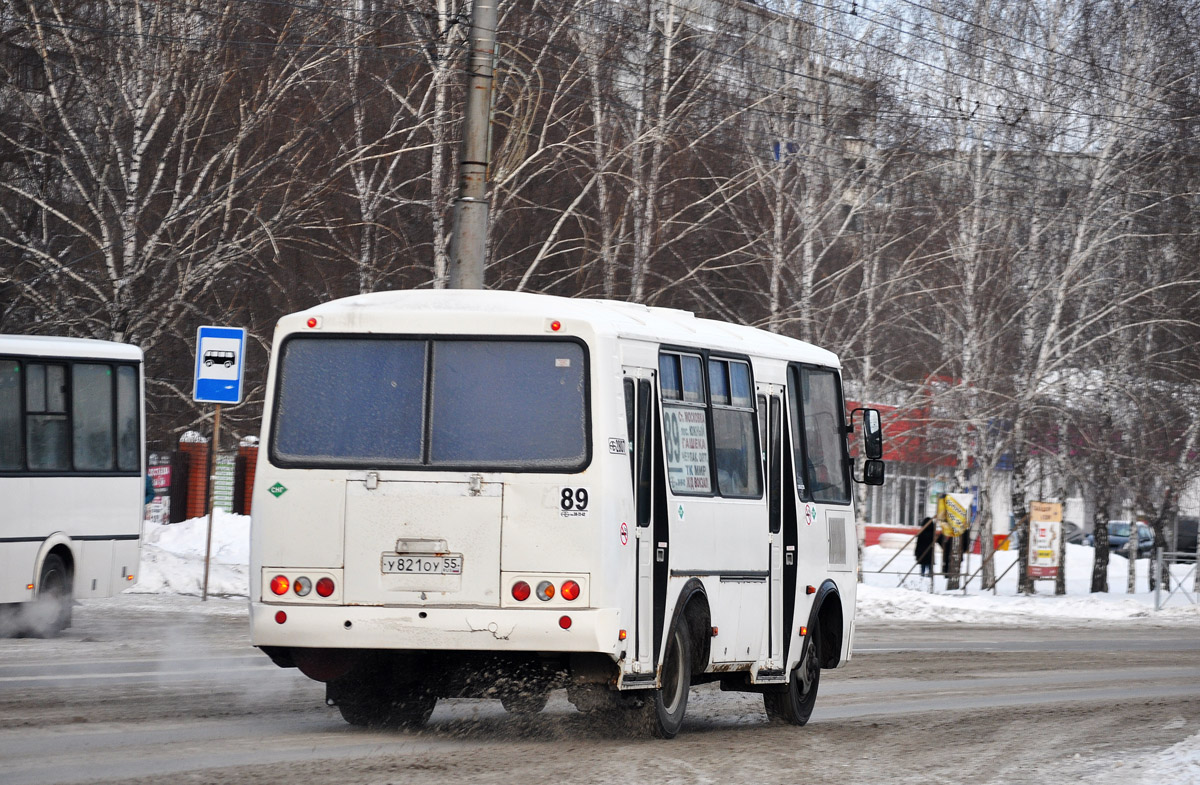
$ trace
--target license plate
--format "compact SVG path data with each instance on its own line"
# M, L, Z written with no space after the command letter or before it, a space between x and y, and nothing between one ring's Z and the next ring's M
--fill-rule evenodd
M381 571L386 574L415 574L438 575L450 574L457 575L462 573L462 554L422 555L403 555L384 553L381 558Z

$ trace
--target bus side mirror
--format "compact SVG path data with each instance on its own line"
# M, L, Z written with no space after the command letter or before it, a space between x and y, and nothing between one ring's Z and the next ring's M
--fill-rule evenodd
M865 463L864 468L862 483L866 485L883 486L885 478L885 463L881 460L868 459Z
M868 460L878 460L882 458L883 450L883 439L881 419L878 410L870 408L857 408L851 412L851 430L853 430L854 416L861 412L863 421L862 430L863 453Z

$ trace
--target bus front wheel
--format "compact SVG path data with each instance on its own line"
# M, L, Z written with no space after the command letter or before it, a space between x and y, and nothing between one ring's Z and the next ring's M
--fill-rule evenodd
M41 637L53 637L71 625L73 598L72 594L71 577L61 557L56 554L48 554L43 562L38 583L38 595L27 618L28 625L33 635Z
M803 643L801 658L793 672L786 687L778 691L763 693L764 703L768 717L773 720L803 726L808 722L814 707L818 691L820 676L820 667L817 644L820 634L818 623L814 620Z
M661 668L661 687L655 690L653 700L647 699L643 708L650 731L655 737L667 739L674 738L682 726L686 710L691 683L692 654L690 637L686 619L681 618L674 628L668 641Z

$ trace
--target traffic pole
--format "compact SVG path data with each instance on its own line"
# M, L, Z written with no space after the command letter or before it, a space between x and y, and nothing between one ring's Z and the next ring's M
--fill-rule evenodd
M462 155L459 166L459 196L455 201L448 287L458 289L483 289L484 283L489 207L487 192L487 179L489 164L489 137L497 12L497 0L474 0L472 8L466 103L463 136Z
M220 426L221 405L216 403L214 414L213 438L209 458L208 505L206 543L202 597L202 602L206 602L208 590L213 523L215 496L215 486Z

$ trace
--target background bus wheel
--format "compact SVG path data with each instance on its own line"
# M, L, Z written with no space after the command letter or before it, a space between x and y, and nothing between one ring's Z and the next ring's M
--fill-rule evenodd
M535 692L519 692L521 693L501 694L500 700L504 708L508 713L522 715L530 715L539 713L544 709L548 701L548 694Z
M764 703L768 715L771 719L801 726L805 725L811 716L818 692L820 676L820 667L817 645L820 633L818 624L814 620L804 641L801 657L786 686L779 691L763 693Z
M55 554L50 554L45 559L42 566L38 584L38 596L27 616L28 626L32 634L39 637L53 637L71 624L73 600L71 582L71 578L61 558Z
M672 739L681 728L686 710L690 688L691 669L692 663L690 638L686 621L682 617L673 630L668 642L662 665L661 688L654 691L654 699L645 701L643 709L651 734L659 738Z

